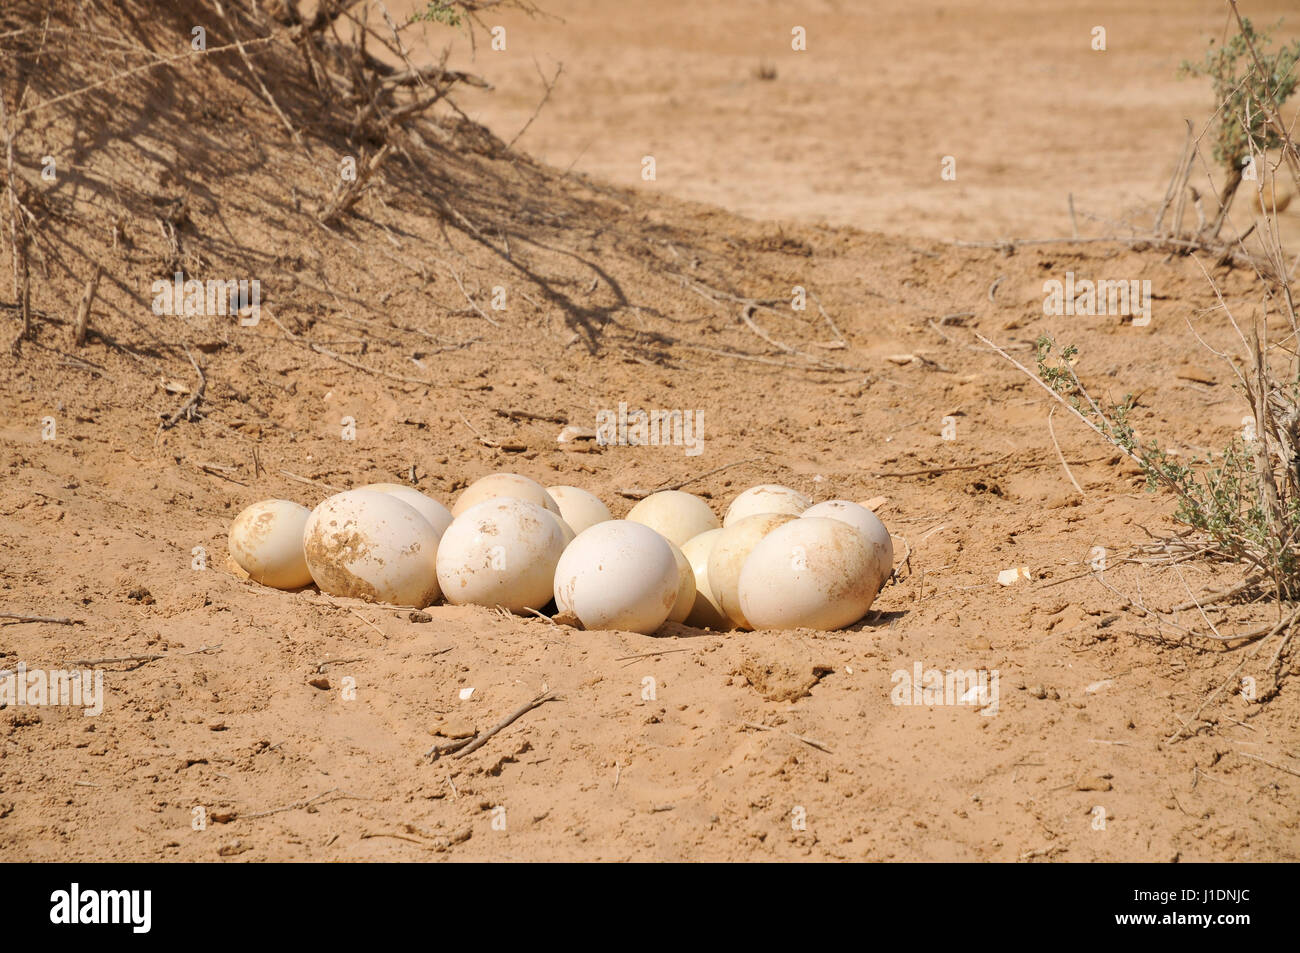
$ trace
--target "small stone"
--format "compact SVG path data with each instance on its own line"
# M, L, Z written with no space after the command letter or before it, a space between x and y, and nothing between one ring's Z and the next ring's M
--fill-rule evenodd
M468 721L461 719L454 719L446 722L434 729L433 734L453 740L471 737L476 734L474 727Z
M432 616L428 613L416 610L409 613L408 616L409 621L413 623L427 623L432 621Z
M1038 699L1045 699L1047 696L1047 691L1042 684L1035 684L1028 689L1030 695Z
M1075 790L1080 791L1089 791L1104 792L1112 790L1112 785L1109 780L1099 777L1093 776L1079 779L1076 783Z
M1217 383L1217 379L1214 373L1203 365L1185 363L1174 373L1177 378L1207 385L1213 385Z
M1020 581L1030 581L1032 577L1028 567L1022 566L1020 567L1012 567L999 572L997 579L1000 585L1007 586L1013 585Z
M308 684L311 686L321 690L328 690L331 688L331 684L328 678L324 676L319 676L308 680Z

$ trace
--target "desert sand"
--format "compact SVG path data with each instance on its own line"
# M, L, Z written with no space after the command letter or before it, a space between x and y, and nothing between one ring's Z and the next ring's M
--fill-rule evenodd
M792 13L779 3L544 2L547 17L504 13L505 53L441 25L403 31L421 65L451 41L449 66L482 76L494 89L456 88L458 111L438 106L347 214L320 225L343 156L376 154L349 105L321 101L291 40L247 48L270 99L235 51L184 59L55 103L56 96L187 48L196 23L216 48L233 34L208 2L93 4L19 2L0 12L0 51L46 49L20 112L13 75L0 82L16 125L16 173L40 226L31 261L35 337L0 358L0 612L72 620L71 624L0 619L0 668L101 668L105 710L10 706L0 712L0 860L762 860L1159 861L1300 860L1300 715L1291 649L1278 693L1262 705L1231 691L1203 706L1249 652L1182 639L1170 624L1242 632L1277 618L1268 599L1171 609L1245 578L1243 567L1171 551L1173 504L1105 443L975 337L977 331L1029 366L1040 333L1080 346L1077 372L1100 394L1136 394L1135 427L1186 457L1223 447L1243 425L1231 370L1204 348L1237 344L1197 260L1120 244L956 245L1019 238L1128 234L1151 223L1191 118L1203 123L1213 105L1207 84L1173 75L1226 25L1221 3L1177 3L896 3L877 13L826 0ZM499 470L591 489L622 517L641 491L684 481L720 514L744 487L776 481L821 499L870 500L896 538L897 574L862 622L838 632L711 632L668 623L656 636L585 631L484 608L432 606L423 614L268 589L240 578L226 557L226 528L244 506L274 496L312 506L334 491L377 481L410 482L448 505L475 478ZM618 403L698 412L704 451L556 441ZM1043 315L1043 281L1066 275L1151 281L1153 320ZM261 319L154 313L152 283L181 269L200 278L259 280ZM896 704L895 687L918 668L996 672L996 706ZM557 694L465 757L426 757L429 748L494 724L543 691ZM1227 305L1246 314L1258 300L1253 275L1219 266L1214 273ZM5 232L0 289L5 345L18 329ZM78 300L102 264L85 344L73 342ZM1271 647L1245 666L1264 689ZM789 51L792 24L808 27L809 51ZM1247 12L1266 23L1288 6L1261 2ZM1105 54L1087 46L1095 23L1109 29ZM956 156L957 181L939 178L944 155ZM525 129L560 61L554 93ZM807 311L789 307L795 285L809 292ZM1029 577L1001 586L998 573L1020 566ZM656 180L641 179L642 156L656 156Z

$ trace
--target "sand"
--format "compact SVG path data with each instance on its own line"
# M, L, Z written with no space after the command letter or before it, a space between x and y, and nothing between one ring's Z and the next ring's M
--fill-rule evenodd
M17 157L47 237L34 261L37 339L0 360L0 611L72 619L76 625L0 620L0 667L67 668L103 661L104 712L11 705L0 712L0 860L786 860L1159 861L1296 860L1300 710L1291 681L1264 705L1231 691L1192 718L1244 655L1189 646L1129 602L1161 611L1245 578L1241 566L1161 555L1152 545L1183 530L1133 466L1067 413L1013 366L978 343L978 331L1027 364L1042 332L1079 346L1078 374L1102 395L1137 394L1134 426L1187 457L1224 446L1243 425L1230 369L1199 345L1236 346L1197 262L1112 244L965 248L950 241L1071 234L1067 204L1108 219L1151 214L1181 146L1183 116L1204 112L1209 91L1171 73L1224 24L1217 3L1083 6L1050 18L1028 2L896 5L874 17L828 1L806 11L810 52L789 54L787 14L777 4L660 4L649 14L587 1L553 5L563 20L508 18L509 51L454 55L497 88L458 99L490 134L447 112L331 232L313 216L348 148L341 108L321 106L290 49L253 57L305 142L295 142L236 56L218 55L147 73L24 117ZM448 505L473 480L497 469L592 490L622 517L645 490L731 465L687 485L719 513L748 485L783 482L817 499L885 497L877 512L895 535L899 571L862 622L838 632L588 632L482 608L433 606L421 614L267 589L240 578L225 555L228 523L249 503L275 496L312 506L334 491L376 481L410 482ZM620 404L697 412L703 451L556 441ZM154 314L151 283L180 267L200 277L260 280L261 320ZM1043 315L1043 280L1066 276L1150 280L1153 320ZM37 103L141 59L125 52L98 63L55 36L48 68L30 78ZM141 46L168 56L196 21L223 30L206 6L177 2L137 23ZM909 691L916 670L983 672L995 697L927 699ZM424 754L554 693L465 757ZM1277 617L1268 601L1205 609L1223 631L1245 631ZM71 343L76 302L97 263L105 267L85 347ZM1227 304L1246 313L1259 296L1248 274L1216 269ZM548 77L565 62L557 90L512 152L505 149L541 98L533 57ZM808 310L744 310L736 298L788 303L798 285L810 293ZM197 416L160 429L199 384L187 348L206 380ZM42 22L22 4L0 16L0 32ZM1093 20L1109 25L1110 52L1087 50ZM40 157L60 156L59 180L40 186ZM81 25L73 3L54 2L54 24ZM958 156L958 182L939 181L939 159ZM1243 669L1265 687L1268 650ZM1195 608L1166 616L1186 627L1205 625ZM657 156L656 182L638 180L644 154ZM751 75L762 58L777 65L774 81ZM1024 566L1029 576L1001 586L999 572Z

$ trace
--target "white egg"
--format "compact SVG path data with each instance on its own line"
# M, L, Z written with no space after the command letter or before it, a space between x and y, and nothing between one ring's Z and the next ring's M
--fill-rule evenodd
M453 516L458 517L471 507L489 499L498 498L514 498L524 500L541 506L559 516L560 510L555 501L541 484L521 475L509 473L495 473L481 478L465 489L457 500L452 509Z
M452 521L452 513L441 503L412 487L399 484L385 483L376 483L359 488L382 492L401 500L416 509L430 524L440 538Z
M679 595L680 575L670 545L662 536L645 526L625 520L612 520L599 523L580 533L565 551L555 571L553 590L558 611L575 613L585 629L618 629L648 634L653 633L666 621Z
M563 536L563 544L566 548L570 544L576 536L575 532L567 521L561 517L547 510L543 510L554 522L560 529Z
M714 544L708 560L708 579L710 588L720 607L735 626L746 629L751 628L741 609L739 598L739 580L745 560L766 534L797 517L781 513L762 513L746 517L723 528L722 534Z
M720 528L702 533L688 541L681 549L691 566L694 576L696 591L693 607L685 620L686 624L698 628L707 628L719 631L730 629L734 626L711 591L707 573L708 560L714 544L724 531Z
M559 518L534 503L511 497L498 497L480 502L458 515L442 537L437 556L437 576L447 602L460 605L500 606L518 614L527 609L539 609L550 601L555 568L565 547L565 534Z
M822 517L840 520L854 527L874 546L882 583L892 571L894 554L892 539L886 527L875 513L860 504L845 500L830 500L813 505L801 514L801 518Z
M764 513L775 513L798 516L811 505L811 500L803 494L788 487L772 484L754 486L744 491L733 500L722 522L722 526L726 528L747 517Z
M436 573L437 533L417 509L389 494L366 489L357 489L330 496L312 511L303 530L303 549L311 575L323 593L420 608L438 600L440 593Z
M596 523L611 520L613 517L606 505L596 496L588 491L574 486L559 485L546 488L548 492L559 508L560 514L576 534L580 533Z
M696 595L696 584L692 565L678 546L666 540L670 547L677 567L679 580L677 594L672 608L669 613L668 620L679 623L683 623L694 607Z
M228 535L228 548L232 558L255 582L278 589L296 589L310 584L312 580L303 552L303 530L310 513L307 508L288 500L271 499L256 503L243 510L232 523Z
M838 629L860 620L869 609L881 585L877 554L872 543L845 521L823 517L806 517L790 521L772 531L755 546L745 562L739 580L740 609L753 627L761 629Z
M720 527L720 522L707 502L695 495L677 490L656 492L638 502L627 515L628 520L646 525L679 547L690 539L706 531Z

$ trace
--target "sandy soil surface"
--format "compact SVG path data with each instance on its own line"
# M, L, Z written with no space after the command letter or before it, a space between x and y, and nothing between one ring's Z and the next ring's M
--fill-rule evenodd
M505 67L478 67L498 91L463 98L496 136L445 113L332 231L316 224L350 131L350 113L318 101L289 42L251 51L297 141L236 56L212 54L24 115L16 155L44 236L33 253L38 338L0 361L0 611L72 619L77 625L0 620L0 667L61 668L103 660L104 712L11 706L0 712L0 858L188 860L1299 860L1296 656L1284 654L1281 689L1264 705L1230 691L1203 705L1248 653L1189 644L1170 623L1242 632L1277 617L1267 599L1170 612L1159 627L1136 604L1163 611L1244 577L1239 567L1163 554L1159 542L1182 530L1132 465L1061 411L1030 379L978 342L979 331L1028 364L1040 332L1080 345L1079 375L1101 394L1138 394L1134 426L1188 456L1224 446L1242 426L1230 371L1196 342L1229 349L1234 339L1196 262L1112 245L966 248L938 239L1066 229L1065 191L1107 210L1158 200L1181 117L1207 95L1168 76L1223 19L1211 2L1183 16L1084 12L1046 17L1033 4L899 5L873 19L828 2L800 15L836 61L786 58L787 15L775 4L631 14L612 4L568 4L532 45L514 33ZM722 512L735 493L758 482L784 482L818 499L886 497L878 512L897 537L898 575L863 622L839 632L586 632L485 609L432 606L424 617L241 581L225 556L228 523L248 503L279 496L311 506L340 487L409 480L448 504L471 480L498 469L592 489L621 516L634 502L620 491L671 484L732 464L687 486ZM705 452L556 442L557 433L620 404L701 412ZM150 284L180 266L196 276L261 280L262 321L153 314ZM1042 282L1066 274L1151 280L1154 319L1044 317ZM998 706L893 704L890 692L916 668L998 672ZM167 56L202 22L216 45L231 35L205 4L129 5L143 50ZM40 103L147 56L127 48L89 64L56 34L31 94ZM496 722L546 690L559 693L465 757L425 758L427 748ZM544 70L564 59L562 84L514 152L504 148L537 104L534 52ZM75 305L97 263L105 266L85 346L72 344ZM1106 23L1126 77L1103 72L1085 50L1093 19ZM1257 295L1247 274L1215 269L1226 303L1246 313ZM959 154L959 206L937 180L938 155ZM206 381L197 415L161 429L199 383L191 357ZM42 22L22 5L0 17L0 33ZM55 2L54 25L85 28L76 4ZM1272 644L1244 664L1265 691ZM660 156L656 186L634 182L644 153ZM825 310L788 307L795 284L812 292ZM40 185L41 155L61 156L57 181ZM748 326L737 298L788 302L754 312ZM763 56L779 65L773 83L749 76ZM998 572L1023 565L1031 578L999 586ZM1108 562L1101 581L1088 568L1101 546ZM1078 111L1051 106L1053 82Z
M1224 5L1214 0L1162 0L1134 5L1126 0L999 0L995 2L932 0L859 4L837 0L792 5L766 0L716 0L623 6L603 0L567 0L544 6L549 16L489 15L485 22L507 27L504 52L459 41L455 51L498 87L466 97L467 110L508 140L526 125L560 63L564 68L546 105L518 142L534 156L561 169L573 168L622 186L717 204L749 217L832 224L947 240L1072 235L1069 196L1073 196L1081 234L1121 234L1149 226L1182 146L1188 117L1201 123L1213 104L1205 83L1176 75L1182 60L1199 61L1210 37L1222 37L1227 22ZM1245 11L1260 25L1284 21L1277 36L1293 35L1298 27L1292 3L1268 0ZM656 181L641 181L642 156L656 157ZM791 50L791 29L807 29L807 51ZM956 181L940 178L944 156L956 159ZM1106 51L1092 50L1092 29L1106 29ZM776 69L772 81L757 76L763 64ZM420 6L403 0L393 10Z

